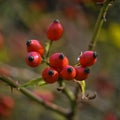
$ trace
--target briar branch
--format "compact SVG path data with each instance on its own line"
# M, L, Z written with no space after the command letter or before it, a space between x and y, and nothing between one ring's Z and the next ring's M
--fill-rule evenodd
M69 114L69 109L66 109L59 106L50 102L46 102L38 97L38 96L33 93L29 90L23 87L20 87L20 84L16 82L14 82L16 81L6 76L4 76L0 75L0 80L1 80L9 85L13 88L16 88L17 89L26 96L30 98L30 99L35 101L43 106L44 106L44 107L56 112L57 113L58 113L63 116L67 116L65 115Z
M93 35L91 41L90 41L88 46L88 50L93 50L96 45L96 43L98 39L100 31L104 22L106 22L106 16L108 11L110 7L113 3L115 0L106 0L102 7L101 7L96 23L94 29Z
M97 40L98 40L98 37L103 24L106 20L106 17L108 10L112 4L113 4L114 0L106 0L102 6L99 13L96 23L94 29L93 35L91 41L90 41L88 46L88 50L93 50L95 48ZM77 85L75 89L74 96L75 94L75 97L76 99L79 93L79 88L83 88L81 87L83 86ZM75 105L74 105L73 114L77 106ZM88 99L88 100L92 98L90 97L86 95L86 96ZM97 94L93 95L93 98L97 96L95 95ZM77 104L77 103L74 102L74 104Z

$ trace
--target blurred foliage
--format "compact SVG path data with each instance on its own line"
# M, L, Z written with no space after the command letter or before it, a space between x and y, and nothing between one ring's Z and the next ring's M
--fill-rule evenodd
M17 1L12 0L8 1L0 0L0 62L4 64L0 64L0 72L6 74L12 74L12 77L16 77L16 74L20 76L17 77L23 82L28 80L29 72L19 72L16 68L20 69L25 68L38 73L36 77L40 75L41 69L43 69L44 65L40 67L36 68L31 68L26 65L24 59L26 55L26 48L25 44L26 40L31 39L37 39L41 41L45 45L47 41L46 30L50 22L57 18L60 20L64 27L64 34L62 38L58 41L53 44L52 49L50 54L54 52L59 51L63 52L67 55L70 60L71 64L76 63L77 58L81 51L87 50L89 42L93 33L94 26L101 6L94 3L93 0L15 0ZM111 120L117 120L120 119L120 103L119 105L120 97L120 90L119 86L120 82L119 80L120 76L119 72L120 70L120 54L119 56L120 48L120 18L119 14L120 8L120 1L116 0L106 16L107 21L105 22L102 30L100 34L96 49L99 55L97 64L92 68L91 72L91 76L87 82L87 90L97 91L98 97L90 103L86 104L80 103L78 112L76 118L83 120L93 120L94 118L97 120L105 120L104 115L111 113L119 118L113 119ZM2 118L9 120L34 120L64 120L59 116L49 111L31 101L14 89L11 94L9 87L4 84L0 81L0 95L3 94L12 96L15 101L15 106L13 112L9 118ZM50 85L31 89L32 90L37 89L42 91L47 90L53 92L55 98L54 102L62 106L66 106L69 104L65 96L60 93L56 90L57 84L49 86ZM12 68L10 72L4 65L5 64L13 65L13 70ZM71 89L73 89L72 83L68 83ZM26 76L23 81L22 76Z

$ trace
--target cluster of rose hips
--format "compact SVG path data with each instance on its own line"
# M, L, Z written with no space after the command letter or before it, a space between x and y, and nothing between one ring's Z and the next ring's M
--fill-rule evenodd
M27 47L27 51L28 53L26 58L26 62L29 66L34 67L38 66L42 61L42 57L45 51L43 46L41 42L37 40L28 40L26 43ZM58 21L57 19L53 21L50 25L47 32L47 38L48 36L49 40L54 41L58 40L62 35L63 33L63 28L60 22L59 23L59 19Z
M97 58L96 52L91 51L87 51L83 53L82 53L79 58L79 63L81 64L75 67L70 65L69 62L68 58L62 53L56 53L52 54L49 58L49 62L50 66L44 69L42 73L42 75L45 81L49 83L53 83L62 78L63 79L68 80L72 80L74 79L80 81L85 80L88 76L90 71L88 67L89 66L93 65L96 61L96 56Z
M72 80L74 79L80 81L85 80L88 76L90 71L88 67L92 65L96 62L97 56L96 52L90 51L85 51L80 55L78 59L79 63L77 66L70 66L68 58L64 54L59 52L55 53L54 53L50 56L49 57L48 64L49 66L45 68L42 72L42 77L46 83L53 83L57 81L62 79L67 80ZM45 51L44 48L41 43L37 40L29 40L26 42L27 48L28 53L26 58L26 62L29 66L34 67L38 66L42 61L44 58L45 60L44 51ZM50 25L48 28L47 32L47 36L50 41L55 41L60 39L63 33L63 28L59 20L54 20Z

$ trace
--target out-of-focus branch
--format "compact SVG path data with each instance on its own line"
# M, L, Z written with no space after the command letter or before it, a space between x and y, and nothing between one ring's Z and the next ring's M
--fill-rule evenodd
M9 76L16 79L16 78L19 79L26 80L26 81L34 78L34 79L39 77L41 75L29 69L20 67L19 68L14 66L13 66L3 63L0 62L0 74L4 75Z
M98 16L94 29L92 38L89 44L88 48L89 50L93 50L95 46L98 39L99 34L103 24L106 20L106 15L108 11L108 10L112 4L113 4L114 0L106 0L102 7L101 8L101 9Z

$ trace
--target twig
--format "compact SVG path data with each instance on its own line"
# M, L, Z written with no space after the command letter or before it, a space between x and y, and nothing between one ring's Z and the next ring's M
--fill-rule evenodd
M106 21L106 15L110 6L111 6L114 0L106 0L102 7L101 8L101 9L98 16L94 30L92 39L91 40L88 46L88 50L93 50L95 46L98 39L99 34L102 27L104 21ZM75 98L77 98L79 93L79 87L81 86L77 85L75 89L74 96L75 94ZM74 116L75 110L77 106L76 104L78 103L73 103L73 107L72 111L73 109L72 114L73 112L72 116Z
M65 83L62 79L59 79L58 84L59 84L59 88L58 86L57 90L60 91L65 95L66 95L66 96L70 101L71 103L75 98L74 97L74 93L73 95L72 91L70 91L67 87Z
M103 24L106 20L106 15L110 6L111 6L114 1L115 0L106 0L102 7L101 8L101 9L98 16L94 30L93 35L88 47L89 50L93 50L95 46L98 39L99 34Z
M14 88L16 88L26 96L30 98L32 99L30 100L33 100L40 104L46 108L47 108L53 111L62 115L63 116L67 116L65 115L69 114L69 110L61 107L57 105L50 102L45 102L37 96L35 95L29 90L23 87L18 87L21 86L12 79L5 76L1 76L0 74L0 80L1 80L9 85Z
M67 120L74 120L75 110L76 112L77 99L77 95L76 97L74 93L71 93L73 92L69 90L66 86L63 80L62 79L58 82L59 84L58 90L62 92L68 99L70 102L70 110L68 114L65 115L67 116L65 116Z

